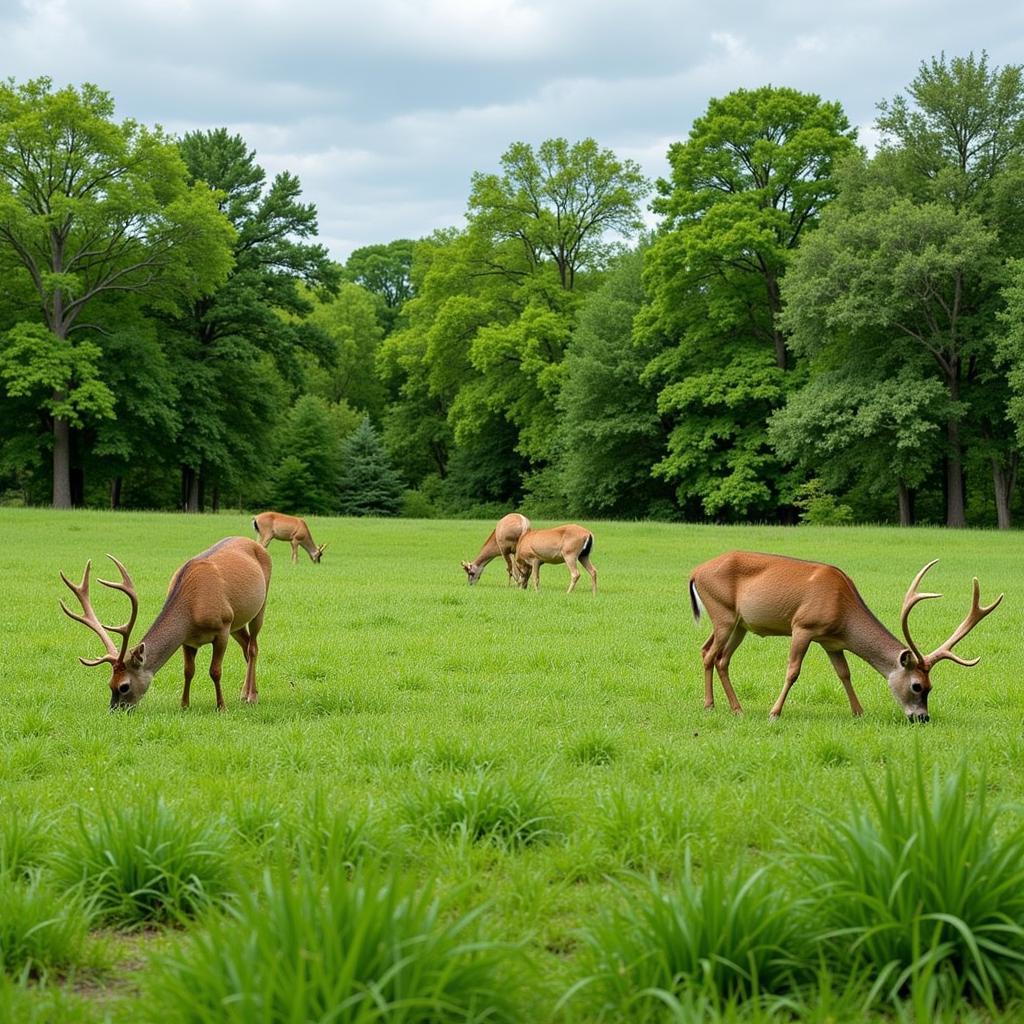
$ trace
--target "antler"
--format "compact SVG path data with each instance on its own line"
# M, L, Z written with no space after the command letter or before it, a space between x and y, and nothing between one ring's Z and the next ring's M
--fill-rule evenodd
M917 592L917 588L925 574L939 559L935 559L925 565L914 578L904 598L901 613L901 627L908 646L919 664L924 665L925 660L911 636L908 622L909 614L913 607L923 600L942 597L939 593Z
M929 671L938 661L947 659L965 667L972 667L978 663L981 658L965 659L953 653L952 648L962 639L981 621L999 605L1003 598L1003 593L989 606L981 606L979 581L976 576L973 580L973 590L972 605L968 614L948 640L924 659L924 668Z
M89 595L89 576L91 568L91 558L87 563L81 584L76 587L61 570L60 575L63 581L76 596L81 604L84 614L79 615L71 611L61 599L60 605L65 614L94 631L101 639L107 651L107 655L94 659L78 658L83 665L93 666L104 663L116 664L122 662L127 651L130 634L138 614L138 598L131 577L121 562L113 556L108 554L119 570L122 578L121 583L102 580L97 581L103 585L126 594L131 602L131 613L127 622L118 626L105 626L101 624L92 607ZM118 633L122 638L120 654L109 635L108 630Z

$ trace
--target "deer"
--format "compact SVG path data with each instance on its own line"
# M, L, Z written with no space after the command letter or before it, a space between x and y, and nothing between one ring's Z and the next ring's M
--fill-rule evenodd
M531 529L531 522L527 517L518 513L509 513L500 519L486 540L473 562L462 561L461 564L467 575L469 585L475 584L480 577L485 566L496 557L502 556L506 564L508 575L508 586L516 582L513 558L517 543L522 535Z
M716 670L733 713L743 711L728 676L731 657L748 632L761 636L791 636L791 645L784 686L769 715L778 720L790 690L799 677L802 662L811 641L823 647L846 692L854 717L864 713L854 689L844 651L851 651L882 675L909 721L927 723L931 672L940 661L948 660L969 668L981 659L964 659L953 653L953 648L1001 603L1003 593L989 606L981 606L978 578L974 577L971 610L947 641L927 655L922 655L909 630L909 613L920 601L941 597L936 593L919 593L920 581L939 559L927 563L914 578L903 600L900 617L904 643L887 630L869 609L849 576L835 566L773 554L729 551L694 568L688 583L694 621L699 623L703 609L710 617L713 632L701 649L705 678L705 708L714 708L713 674Z
M593 533L573 523L547 529L527 532L520 538L516 547L514 562L519 585L523 589L527 589L532 574L535 590L539 590L539 576L541 564L555 564L564 562L569 569L570 581L567 593L572 593L581 575L576 563L582 564L592 579L592 595L597 593L597 572L589 557L593 547Z
M121 581L98 580L102 585L125 594L131 601L128 622L118 626L102 626L92 607L89 592L91 559L87 561L81 584L76 585L61 572L61 578L79 601L83 614L74 613L60 600L63 613L97 633L107 652L98 658L78 658L84 666L94 666L106 663L112 665L110 710L133 710L145 695L155 674L180 647L184 658L184 685L180 706L187 710L197 648L206 644L214 645L209 672L215 688L217 710L226 710L221 688L222 662L231 636L240 644L247 664L241 697L249 704L258 700L255 672L259 633L262 626L271 573L271 559L263 547L250 537L233 537L222 540L184 563L172 576L163 607L139 643L130 648L130 636L138 614L138 594L128 571L115 556L107 554L121 574ZM120 650L111 638L111 632L121 635Z
M256 516L252 521L253 528L259 534L259 543L266 549L274 538L289 541L291 545L291 562L296 565L298 546L304 547L314 565L320 563L326 543L318 546L313 542L310 531L304 520L298 517L267 511Z

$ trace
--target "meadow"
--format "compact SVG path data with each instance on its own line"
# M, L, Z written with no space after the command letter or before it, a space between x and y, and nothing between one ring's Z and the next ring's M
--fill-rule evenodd
M180 710L181 654L163 668L135 713L107 713L109 668L79 665L100 653L97 637L60 613L60 569L77 582L89 557L96 577L117 578L106 551L125 562L141 598L136 640L157 614L174 568L225 535L252 535L249 516L0 509L0 649L0 1020L328 1020L281 1004L272 978L294 946L307 959L289 992L362 986L352 949L419 949L422 974L373 991L330 1020L378 1020L1019 1019L1024 913L1016 915L1021 827L1024 595L1017 564L1019 534L931 529L729 527L592 521L600 592L592 598L585 574L571 596L565 566L544 567L539 594L510 588L500 559L470 589L458 562L473 559L493 523L309 518L315 542L328 544L320 566L273 542L274 567L257 668L259 704L239 702L245 664L234 643L225 658L226 713L215 712L208 647L200 651L189 711ZM823 651L813 646L780 721L767 720L785 674L787 640L747 637L731 664L744 715L732 715L716 682L717 709L705 712L699 650L708 630L692 622L685 580L694 565L734 546L829 561L847 570L874 613L897 634L901 598L916 570L937 556L925 585L945 596L915 608L912 629L924 651L939 645L967 613L975 574L985 603L1005 591L1005 602L957 648L978 667L942 663L933 671L928 725L908 725L880 675L851 655L853 682L866 714L856 720ZM957 979L936 964L953 955L933 916L915 940L911 974L857 958L878 936L832 942L855 926L838 920L801 967L785 956L804 940L790 933L806 900L838 883L824 878L830 852L869 873L884 857L870 829L902 816L938 833L897 854L896 879L973 878L967 906L992 889L998 928L970 936ZM729 906L741 908L715 934L734 932L739 952L703 956L692 933L667 943L694 943L695 983L679 987L683 967L662 964L647 982L635 963L658 960L636 935L669 936ZM93 601L104 622L123 622L126 599L93 584ZM406 938L365 938L381 920L413 922ZM335 950L330 932L340 920L367 922L363 930ZM310 910L325 894L337 917L318 924ZM743 945L757 928L778 929L758 950ZM999 945L1011 952L985 975ZM16 934L18 921L40 924L32 934Z

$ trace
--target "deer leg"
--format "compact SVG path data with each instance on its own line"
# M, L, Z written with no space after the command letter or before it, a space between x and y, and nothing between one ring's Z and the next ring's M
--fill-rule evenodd
M720 651L715 661L715 666L721 683L732 711L738 713L742 711L729 677L728 668L733 654L744 638L747 632L745 627L737 623L731 632L724 646Z
M828 656L845 689L854 716L858 717L863 714L863 710L852 686L850 670L843 651L827 651Z
M596 595L597 589L597 573L596 569L591 563L588 555L581 555L579 561L590 575L592 582L592 594Z
M567 593L572 593L579 580L581 574L577 566L577 559L571 555L564 559L570 574L570 582Z
M541 563L539 561L531 564L531 568L534 584L535 591L539 591L539 575Z
M255 676L255 665L258 648L257 636L262 624L263 610L249 623L248 629L244 628L233 634L243 648L246 658L246 675L241 694L242 699L249 703L255 703L258 699Z
M770 719L777 719L781 715L784 704L790 690L799 677L803 659L813 638L810 633L794 629L793 633L785 683L781 692L770 712Z
M702 647L701 652L702 658L702 662L705 672L705 700L704 705L705 709L714 709L714 704L713 682L714 676L714 659L709 660L708 655L711 649L716 634L712 633Z
M291 543L291 561L292 565L297 564L297 556L298 544L294 539Z
M503 553L503 557L505 561L508 575L507 586L513 585L515 581L513 569L512 556L508 553Z
M181 707L186 710L189 706L190 687L195 671L195 662L197 650L194 646L183 645L182 649L184 662L184 682L181 700Z
M732 654L747 632L737 621L721 626L715 625L713 633L702 647L702 658L705 671L705 708L714 708L714 703L712 673L717 669L722 686L732 710L737 713L743 711L728 676L728 665Z
M216 636L213 641L213 652L209 672L215 688L217 709L220 711L225 709L221 686L222 665L227 646L229 633L225 632Z

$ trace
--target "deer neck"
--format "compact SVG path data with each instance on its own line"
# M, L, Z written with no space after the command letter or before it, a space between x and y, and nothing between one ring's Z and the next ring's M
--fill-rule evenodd
M899 655L906 645L893 635L864 605L848 619L845 630L844 647L868 663L886 679L899 664Z
M313 541L310 534L307 532L302 539L299 539L299 544L312 556L316 554L317 546Z
M501 554L497 544L495 532L492 531L481 549L474 562L475 566L482 567Z
M161 668L184 643L188 635L189 621L169 600L141 640L145 645L145 672L151 676Z

